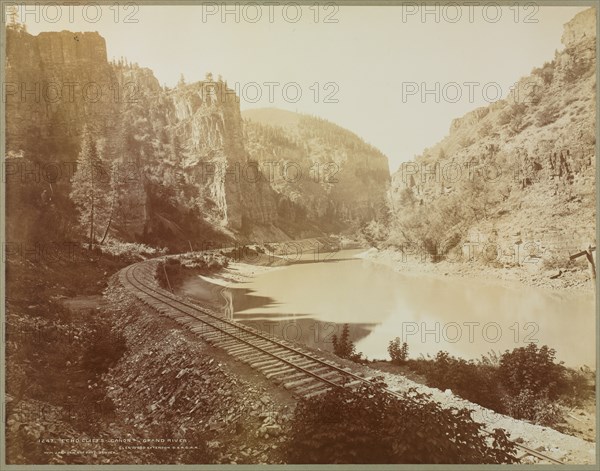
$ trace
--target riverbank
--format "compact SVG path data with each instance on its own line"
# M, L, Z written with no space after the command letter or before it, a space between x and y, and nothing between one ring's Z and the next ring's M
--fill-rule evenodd
M388 266L395 271L407 275L421 275L425 274L443 279L448 277L471 278L479 282L498 284L508 287L519 287L528 286L545 289L566 294L595 293L595 289L590 277L589 270L578 265L573 267L561 270L561 275L555 278L551 278L558 274L558 270L543 270L538 263L525 264L520 266L502 267L496 267L475 262L452 262L444 260L435 263L418 259L413 256L406 256L396 250L370 248L355 257L363 259Z
M473 263L454 263L446 261L435 263L412 260L393 250L380 250L372 248L356 256L358 258L384 265L396 272L411 276L426 276L440 279L459 278L485 284L500 285L514 289L522 289L524 285L550 291L567 298L584 294L594 294L595 290L590 279L588 270L576 267L562 273L561 277L553 279L548 277L554 272L540 270L536 263L528 266L499 268ZM565 422L559 428L565 433L591 441L595 441L596 435L595 415L596 411L595 399L592 398L580 406L564 411ZM426 385L426 379L404 367L394 365L388 361L381 361L371 366L387 374L406 376L420 384Z
M528 447L549 455L567 464L590 464L595 462L595 432L592 437L576 436L558 431L552 428L533 424L526 421L516 419L493 411L458 397L449 390L442 391L416 382L402 375L375 369L371 365L362 367L363 373L382 376L389 389L398 392L414 390L419 393L430 394L432 399L444 407L450 407L465 408L470 411L473 419L478 422L485 424L488 429L501 428L509 433L511 439ZM527 458L523 463L528 463Z
M214 301L215 297L225 298L221 295L229 288L245 290L245 285L254 289L252 282L255 277L259 277L284 267L260 266L245 263L233 262L226 267L214 273L203 275L194 275L179 288L178 294L186 295L203 304ZM493 414L500 415L473 403L459 398L454 391L442 391L428 386L426 378L385 361L377 361L355 366L369 376L384 375L389 385L402 385L407 388L414 387L423 387L425 391L435 390L437 398L445 403L452 404L458 399L480 414ZM579 438L589 442L595 441L595 404L593 399L573 408L561 409L566 421L552 427L542 427L543 430L553 430L571 437ZM469 275L479 283L486 283L509 286L523 290L523 284L515 279L499 280L491 276L484 279L464 270L461 277L466 279ZM437 273L431 270L405 272L423 278L438 278L450 282L452 277L450 272ZM514 436L529 443L532 439L527 435L520 435L520 428L523 423L530 425L526 421L509 418L507 424L514 426L509 431L514 432ZM322 268L312 263L301 263L292 270L307 269L312 266L322 274ZM384 257L376 262L387 265L391 270L390 257ZM371 260L364 251L358 253L357 258ZM337 357L320 349L319 354L328 355L337 362ZM269 292L263 291L253 292L255 296L267 296ZM284 308L280 317L280 322L288 320ZM288 267L279 275L273 275L278 279L287 275ZM337 283L343 283L345 278L330 278L325 275L324 279L337 279ZM312 322L314 327L319 322L317 317L314 321L307 318L306 322ZM561 453L558 456L567 458L572 452ZM309 283L301 290L311 292ZM349 268L342 268L342 273L347 273ZM538 448L546 445L535 443ZM573 289L572 293L582 293ZM314 349L315 345L306 344ZM336 264L327 266L330 268ZM328 268L324 264L323 269ZM289 299L285 296L281 299ZM458 287L465 283L461 282ZM361 266L362 262L357 261ZM549 447L546 451L551 451Z
M380 371L370 364L356 364L341 359L326 351L317 350L319 355L341 364L368 377L383 376L389 387L397 391L408 391L412 389L432 395L432 399L444 407L465 407L471 411L474 419L486 425L489 430L498 427L504 428L518 442L568 463L587 464L594 462L594 443L559 432L551 428L532 424L502 415L457 397L450 391L442 391L411 380L401 374ZM172 378L164 382L162 376L163 366L170 359L155 359L157 339L149 338L149 329L164 336L165 326L158 326L155 330L155 323L164 321L149 313L143 322L148 327L134 328L129 334L128 329L141 320L139 312L133 312L127 319L121 311L118 316L123 322L119 329L129 338L139 343L134 350L143 352L150 343L154 353L148 353L149 365L141 369L150 371L152 366L160 369L149 374L140 384L149 384L159 397L164 396L165 384L171 384ZM232 433L232 427L240 427L251 434L260 423L253 418L243 419L243 411L248 409L242 405L249 399L241 392L250 388L256 388L256 381L261 381L260 393L278 394L279 388L266 382L258 375L249 370L246 383L240 383L240 378L236 378L237 385L244 384L239 393L231 393L235 400L228 405L237 415L223 430L224 435L211 437L211 442L216 441L223 446L226 441L225 436ZM276 268L255 266L233 262L221 270L199 277L203 283L223 288L230 280L243 283L247 278ZM113 397L117 407L131 416L140 413L150 418L160 419L160 408L148 412L135 409L137 402L131 401L127 392L132 388L120 387ZM119 363L112 371L113 376L112 384L123 384L135 380L130 371L136 368L137 358L131 358ZM224 368L235 368L235 363L219 350L213 350L191 355L186 354L185 358L215 357ZM266 462L277 462L280 458L277 453L271 453L261 440L252 446L253 454L257 448ZM245 462L241 457L232 452L233 448L228 443L217 460ZM191 339L184 349L194 351L196 342ZM185 356L183 346L181 352L170 354L168 358ZM220 389L232 380L232 376L226 381L218 380ZM115 300L119 306L126 306L124 300ZM251 435L244 435L244 441L250 439ZM199 367L186 365L184 369ZM281 426L285 431L285 421ZM236 370L235 375L242 373ZM145 360L146 356L138 358Z
M465 360L477 359L491 351L498 353L533 342L551 346L566 365L575 368L586 365L595 370L594 297L589 291L542 288L529 289L517 280L478 275L474 271L462 270L459 277L448 271L434 271L430 264L407 271L408 265L394 266L394 260L388 256L375 259L364 257L376 251L349 250L337 253L335 257L316 264L312 259L289 264L285 267L269 267L233 262L218 272L197 275L190 272L176 293L213 305L217 310L234 305L238 320L255 324L268 323L283 331L286 322L296 321L300 337L294 340L307 341L310 346L330 349L331 335L340 332L344 323L352 324L350 335L358 350L370 359L388 359L387 344L396 337L406 335L412 357L435 356L440 349Z

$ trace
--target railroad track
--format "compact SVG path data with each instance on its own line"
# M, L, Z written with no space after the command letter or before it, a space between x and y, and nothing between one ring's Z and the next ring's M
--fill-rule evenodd
M286 341L266 336L263 332L232 320L225 319L206 309L179 298L158 285L155 276L157 260L138 263L125 268L119 274L121 283L132 291L140 300L165 316L186 327L209 343L224 350L238 360L261 372L265 377L289 390L297 398L309 398L321 395L333 389L346 388L354 389L372 378L361 376L330 360L323 358L304 348ZM515 446L522 451L519 460L531 455L539 460L557 464L564 464L551 457L518 443L514 442ZM397 397L404 397L393 390L386 389L386 392Z

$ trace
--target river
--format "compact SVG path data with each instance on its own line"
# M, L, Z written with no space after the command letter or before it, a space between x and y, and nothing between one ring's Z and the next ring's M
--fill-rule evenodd
M442 350L465 359L477 358L491 351L501 352L533 342L555 348L557 359L569 366L595 366L595 320L594 295L589 293L574 294L522 286L514 287L463 278L406 275L393 271L390 267L367 260L353 257L362 250L344 250L325 260L314 261L314 257L305 257L294 264L262 271L244 282L229 283L225 296L234 319L280 337L302 342L312 347L331 350L331 336L340 332L344 323L349 323L351 337L357 349L370 359L386 359L388 342L398 336L408 343L410 357L433 355ZM185 293L192 296L196 290L202 290L202 283L192 279L186 282Z

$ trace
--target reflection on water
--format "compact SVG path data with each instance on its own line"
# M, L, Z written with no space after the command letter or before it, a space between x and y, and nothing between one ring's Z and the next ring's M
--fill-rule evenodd
M313 347L331 350L331 335L340 332L344 323L350 323L351 336L360 352L371 358L388 358L387 347L390 340L398 336L408 341L411 357L437 353L440 349L464 358L475 358L491 350L503 351L534 341L541 345L546 344L557 350L557 358L572 366L585 364L595 367L595 321L594 296L590 294L566 295L528 287L515 289L488 283L399 274L387 267L362 259L347 258L358 251L344 251L331 260L324 262L300 263L267 271L244 283L236 283L228 290L231 295L227 304L237 320L284 338L301 341Z

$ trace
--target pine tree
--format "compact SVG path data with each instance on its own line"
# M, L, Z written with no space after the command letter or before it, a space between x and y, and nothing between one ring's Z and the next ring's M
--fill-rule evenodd
M388 352L390 356L392 363L398 364L402 364L406 362L408 358L408 344L405 342L402 343L400 338L396 337L395 339L389 342L388 348Z
M332 337L332 339L334 354L342 358L349 359L354 361L360 358L361 354L356 354L355 350L355 346L351 340L350 337L348 324L344 324L341 335L339 338L335 333Z
M77 167L71 182L72 186L70 196L79 211L79 221L82 227L88 235L88 249L92 249L95 242L97 226L107 217L107 190L109 181L108 174L101 159L100 159L94 139L87 127L83 129L82 146L77 162Z

